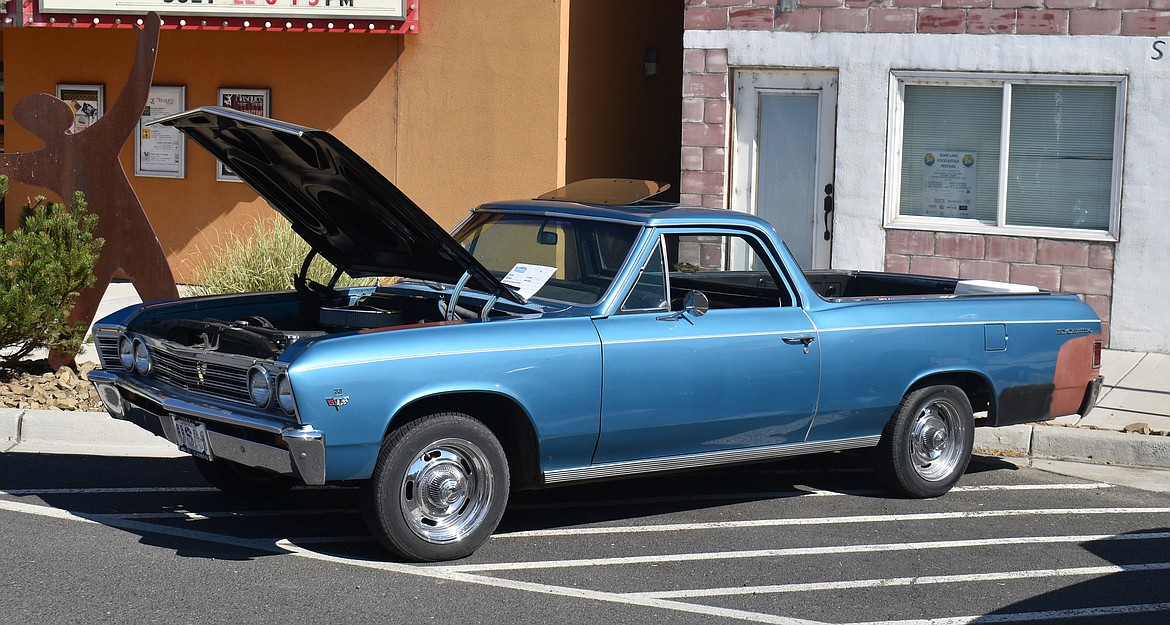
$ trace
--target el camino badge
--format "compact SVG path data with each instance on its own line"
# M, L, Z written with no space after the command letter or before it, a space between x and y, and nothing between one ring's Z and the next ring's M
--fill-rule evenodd
M335 410L339 411L341 407L347 405L351 398L347 395L342 395L342 389L334 389L334 395L330 397L325 398L325 401L328 406L335 408Z

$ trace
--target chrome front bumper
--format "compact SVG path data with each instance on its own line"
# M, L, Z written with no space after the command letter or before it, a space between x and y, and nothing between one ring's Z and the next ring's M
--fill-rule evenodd
M230 410L170 397L157 389L144 387L117 373L97 369L88 374L88 378L95 386L106 410L115 418L128 420L179 445L173 417L182 416L213 424L224 424L256 433L258 438L270 438L279 444L268 444L214 430L214 425L207 429L208 443L214 457L299 478L309 485L325 484L325 434L308 426L292 427L278 420L241 414Z

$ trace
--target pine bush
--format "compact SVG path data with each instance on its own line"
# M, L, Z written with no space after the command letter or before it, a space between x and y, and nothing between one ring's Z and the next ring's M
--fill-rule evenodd
M95 283L93 271L104 240L93 235L98 216L88 212L83 192L77 191L68 208L40 197L24 207L18 226L9 234L0 233L0 364L14 364L40 347L75 354L80 347L88 324L81 322L69 324L68 317L79 292ZM8 178L0 175L0 199L8 193Z

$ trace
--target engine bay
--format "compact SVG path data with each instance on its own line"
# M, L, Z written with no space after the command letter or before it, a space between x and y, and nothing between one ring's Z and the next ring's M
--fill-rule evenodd
M356 330L424 323L440 319L440 313L436 299L418 296L406 296L375 292L357 299L354 305L320 305L303 302L298 306L287 306L284 310L267 307L263 314L224 315L231 309L208 310L209 315L200 319L183 318L155 320L145 328L146 332L164 340L187 347L215 352L268 359L275 358L289 346L299 340Z

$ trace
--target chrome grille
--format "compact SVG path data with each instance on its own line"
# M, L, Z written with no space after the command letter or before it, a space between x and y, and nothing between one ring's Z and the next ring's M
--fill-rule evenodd
M95 341L102 367L106 369L122 369L118 354L118 345L119 335L114 335L96 334Z
M250 363L237 366L220 362L210 362L169 352L164 349L153 348L151 352L154 362L154 374L157 378L189 390L251 405L251 401L247 389L247 376Z

